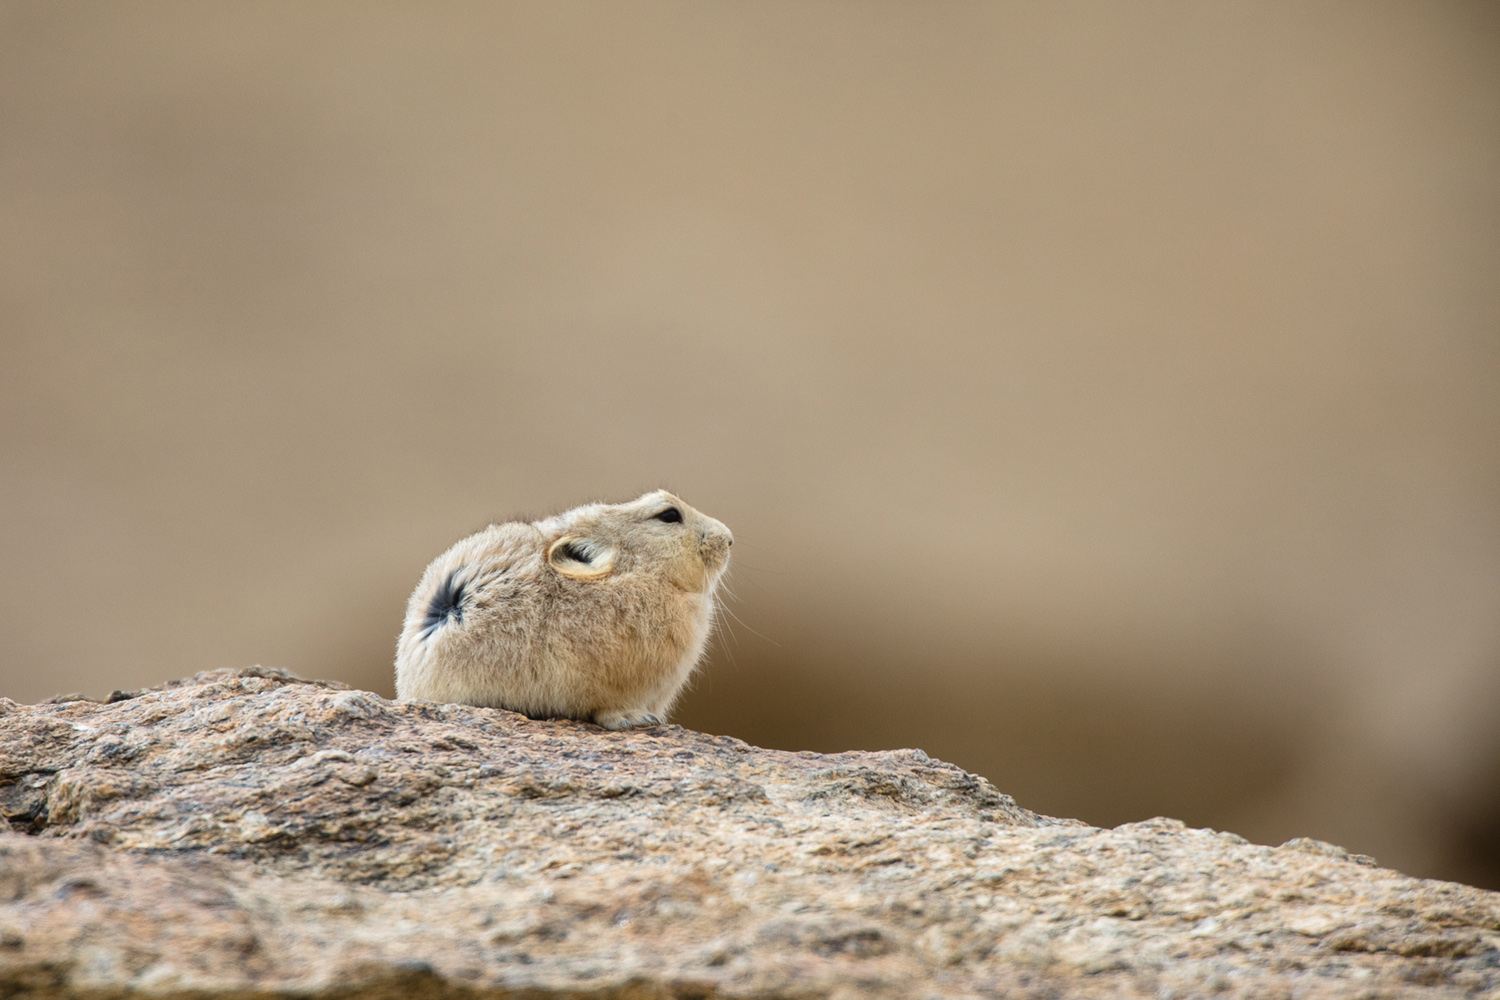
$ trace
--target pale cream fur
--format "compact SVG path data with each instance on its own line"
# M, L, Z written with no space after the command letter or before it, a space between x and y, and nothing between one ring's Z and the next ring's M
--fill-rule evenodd
M538 522L496 524L455 544L430 564L410 599L395 662L397 697L505 708L535 716L586 719L611 729L662 722L701 656L713 623L716 587L728 561L732 535L724 524L699 512L663 490L620 505L589 504ZM660 519L675 508L681 522Z

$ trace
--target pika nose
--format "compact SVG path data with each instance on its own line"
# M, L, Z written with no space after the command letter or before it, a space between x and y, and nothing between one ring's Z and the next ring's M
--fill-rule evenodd
M733 537L731 532L720 523L715 523L712 527L699 532L699 541L700 551L707 553L715 552L727 557L727 551L733 544Z

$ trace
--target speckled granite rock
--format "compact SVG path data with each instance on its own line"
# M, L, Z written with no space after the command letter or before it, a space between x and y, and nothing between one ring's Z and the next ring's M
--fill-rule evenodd
M504 711L397 702L268 670L219 671L107 702L69 700L28 707L0 701L0 806L11 832L0 834L0 996L323 997L387 996L662 997L1197 997L1500 996L1500 894L1403 876L1313 840L1272 849L1164 819L1104 830L1030 814L980 779L914 751L822 755L768 751L670 726L614 734L580 723L532 721Z

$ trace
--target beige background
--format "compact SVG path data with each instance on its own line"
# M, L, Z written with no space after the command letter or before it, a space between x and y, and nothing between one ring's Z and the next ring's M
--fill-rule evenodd
M0 1L0 693L21 700L145 685L210 667L265 663L391 693L390 661L406 594L431 556L488 520L669 487L736 530L731 619L677 721L766 745L818 749L915 745L984 774L1027 806L1110 825L1163 812L1267 842L1316 835L1408 871L1500 886L1500 21L1494 4L765 3L741 4L96 4Z

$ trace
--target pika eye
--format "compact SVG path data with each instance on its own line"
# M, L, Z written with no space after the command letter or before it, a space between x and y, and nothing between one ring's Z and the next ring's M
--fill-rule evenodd
M670 507L654 515L654 519L667 523L680 523L683 519L680 510L675 507Z

